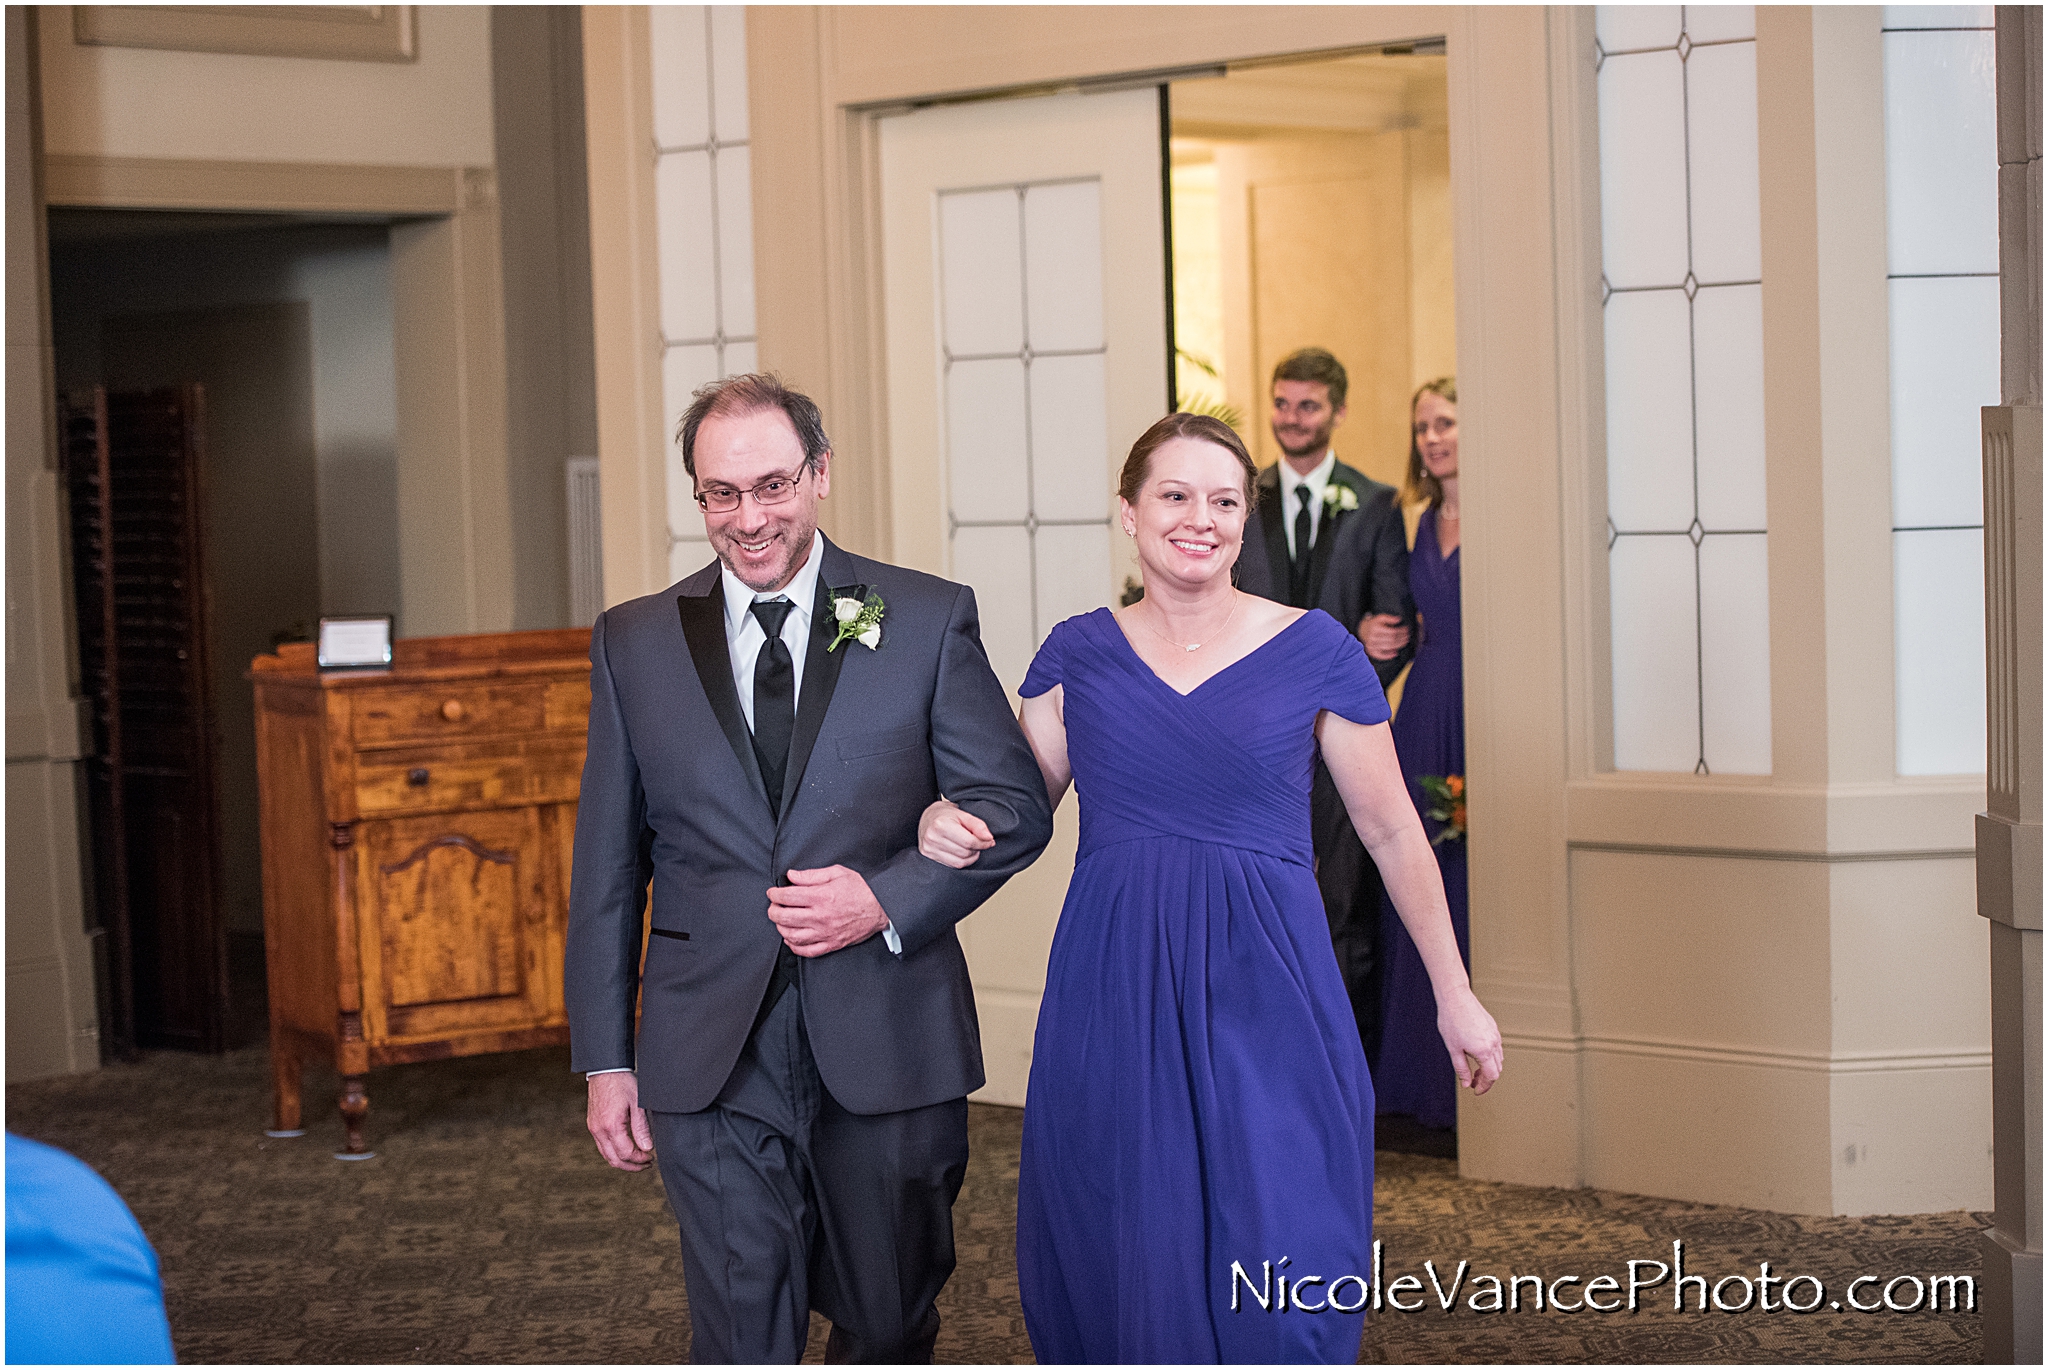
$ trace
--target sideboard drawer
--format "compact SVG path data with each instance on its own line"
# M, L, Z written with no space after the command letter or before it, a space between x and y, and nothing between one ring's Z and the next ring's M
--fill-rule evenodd
M464 748L457 754L412 755L394 754L358 758L355 807L362 817L463 808L520 806L575 801L579 793L584 748L581 737L564 748L502 750L486 748Z
M519 682L458 682L438 687L428 682L401 689L364 690L357 694L352 703L354 740L359 747L541 731L549 725L548 710L549 685L544 681Z

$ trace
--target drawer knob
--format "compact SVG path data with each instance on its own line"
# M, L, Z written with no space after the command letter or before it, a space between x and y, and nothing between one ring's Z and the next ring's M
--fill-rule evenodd
M430 776L428 768L421 767L409 769L406 774L406 783L413 787L425 787L429 782Z
M450 699L443 704L440 711L443 718L450 722L459 721L464 715L465 711L461 702L456 699Z

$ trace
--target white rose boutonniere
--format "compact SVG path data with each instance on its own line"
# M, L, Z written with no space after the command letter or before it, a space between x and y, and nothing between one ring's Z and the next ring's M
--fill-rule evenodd
M869 591L861 598L835 591L833 595L833 613L838 626L836 635L826 649L829 653L847 640L853 640L874 651L881 641L881 624L887 607L879 594Z
M1356 491L1349 486L1332 480L1325 488L1322 499L1327 510L1334 512L1350 512L1359 509L1359 501Z

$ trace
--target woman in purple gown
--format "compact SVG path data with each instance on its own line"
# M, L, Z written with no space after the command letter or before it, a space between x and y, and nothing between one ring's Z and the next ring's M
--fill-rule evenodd
M1458 777L1461 790L1465 768L1460 586L1460 519L1455 379L1442 378L1423 385L1412 402L1412 439L1406 494L1426 501L1408 561L1410 585L1420 622L1419 641L1391 731L1409 790L1431 840L1439 839L1445 824L1427 816L1434 804L1425 794L1419 777ZM1372 1064L1379 1113L1411 1115L1428 1128L1447 1129L1456 1123L1456 1079L1437 1042L1435 1005L1429 972L1393 903L1382 900L1380 942L1385 958L1379 1050ZM1466 839L1459 834L1436 843L1435 850L1461 960L1469 967Z
M1432 972L1442 1007L1442 1053L1482 1092L1500 1073L1499 1031L1468 988L1431 853L1402 783L1376 678L1357 640L1334 620L1235 591L1229 579L1254 494L1252 464L1236 434L1215 420L1179 413L1159 422L1135 445L1120 482L1122 526L1135 540L1147 592L1135 605L1070 618L1050 633L1024 682L1021 718L1056 806L1071 782L1081 795L1079 854L1052 948L1033 1054L1019 1183L1018 1269L1027 1327L1040 1362L1353 1362L1371 1268L1372 1088L1313 874L1309 819L1311 769L1318 745ZM989 844L985 826L943 801L927 812L919 847L931 859L964 866Z

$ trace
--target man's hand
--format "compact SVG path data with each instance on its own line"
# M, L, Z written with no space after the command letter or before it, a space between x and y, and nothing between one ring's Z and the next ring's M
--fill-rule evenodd
M770 888L768 916L776 924L786 945L798 956L819 957L864 940L882 931L888 919L862 875L836 864L826 868L788 871L789 885Z
M603 1158L612 1167L628 1171L642 1171L653 1158L653 1142L646 1112L637 1103L637 1076L631 1071L615 1071L592 1075L588 1079L587 1125Z
M1358 624L1358 635L1368 657L1375 660L1389 660L1395 657L1409 644L1410 632L1400 616L1382 613L1369 615Z

